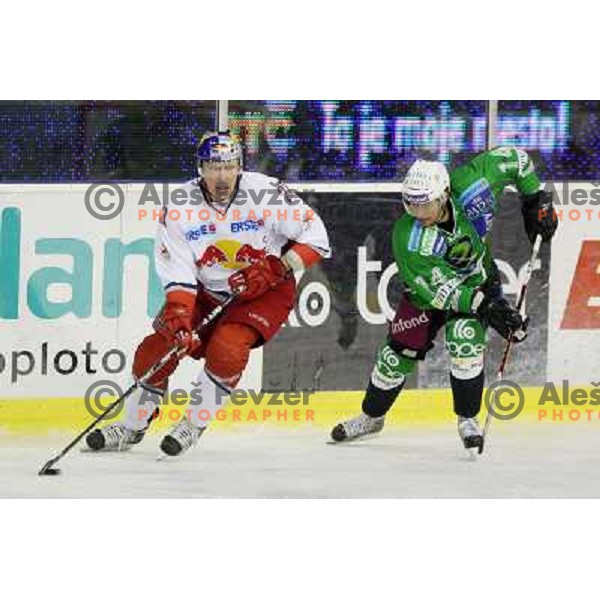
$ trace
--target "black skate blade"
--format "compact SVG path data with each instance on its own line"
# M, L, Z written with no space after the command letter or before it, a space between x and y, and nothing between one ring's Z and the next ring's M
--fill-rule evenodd
M189 455L189 452L183 452L177 455L169 455L161 451L157 457L156 456L155 462L161 463L165 463L176 462L182 460L184 460L185 456Z
M79 451L82 453L87 454L86 453L99 455L106 454L123 453L131 451L132 447L129 445L121 449L116 448L108 449L95 450L90 448L86 446L82 446Z
M333 440L330 436L328 440L326 440L326 444L334 446L357 445L364 441L369 441L373 438L376 438L381 432L372 432L374 433L365 434L358 437L352 438L346 438L342 440L338 441Z
M351 439L346 439L338 441L336 441L330 438L325 441L326 445L336 446L351 445L355 442L358 442L364 439L369 436L363 436L363 437Z
M175 460L180 457L178 456L171 456L161 452L157 457L156 456L155 462L170 462Z

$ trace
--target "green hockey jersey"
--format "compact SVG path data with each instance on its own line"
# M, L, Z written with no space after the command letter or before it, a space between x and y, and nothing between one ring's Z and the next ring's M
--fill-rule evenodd
M451 232L439 226L423 227L417 219L406 213L394 223L393 238L393 252L405 290L413 304L418 308L470 312L474 293L487 279L492 258L486 238L498 209L498 200L507 185L514 185L521 194L528 195L540 190L540 183L529 156L522 150L510 147L499 147L478 155L468 163L450 172L450 200L453 217L453 228Z

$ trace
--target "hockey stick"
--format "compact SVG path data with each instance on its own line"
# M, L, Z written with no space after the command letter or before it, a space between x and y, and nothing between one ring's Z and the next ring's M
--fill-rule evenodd
M141 385L147 382L156 373L161 369L175 356L183 357L187 351L179 346L175 346L168 351L165 355L152 366L140 377L118 398L107 407L105 411L101 414L80 433L58 454L46 462L37 474L40 475L57 475L61 471L53 466L61 459L89 432L113 410L117 406L121 403L137 389ZM232 295L222 304L218 306L205 317L195 332L197 336L222 313L222 311L234 301L238 296ZM157 414L154 410L148 421L149 424Z
M517 302L516 307L523 319L525 319L525 311L524 306L529 282L531 278L540 249L542 241L541 235L537 235L534 243L532 252L523 283L522 283ZM482 439L482 443L479 449L479 454L482 453L489 430L496 400L497 386L492 391L492 397L490 401L486 417ZM511 336L507 342L498 368L496 383L503 380L505 368L514 342Z

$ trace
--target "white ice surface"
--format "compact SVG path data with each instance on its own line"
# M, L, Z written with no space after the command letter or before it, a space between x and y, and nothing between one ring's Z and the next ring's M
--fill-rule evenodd
M600 498L599 426L594 423L532 424L502 423L495 427L486 453L475 462L469 461L466 452L460 448L454 425L384 430L379 436L346 445L326 445L328 431L321 429L273 429L245 428L235 431L215 431L207 433L196 448L183 457L157 462L159 436L149 436L137 447L126 453L94 454L80 452L77 447L59 463L63 474L52 477L38 477L37 472L42 464L70 440L72 434L54 435L38 439L0 435L0 498L352 498L363 497L386 498Z

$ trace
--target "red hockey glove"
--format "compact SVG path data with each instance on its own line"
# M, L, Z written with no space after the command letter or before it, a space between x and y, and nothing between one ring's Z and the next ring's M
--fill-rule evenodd
M189 352L196 349L197 344L192 335L192 318L195 302L195 295L184 291L175 291L167 293L167 303L163 312L162 319L164 326L163 331L173 345L177 345Z
M228 281L233 293L238 295L240 301L248 301L257 298L280 283L285 277L287 272L287 268L279 258L273 255L267 255L264 259L260 259L247 267L235 273L229 277Z

